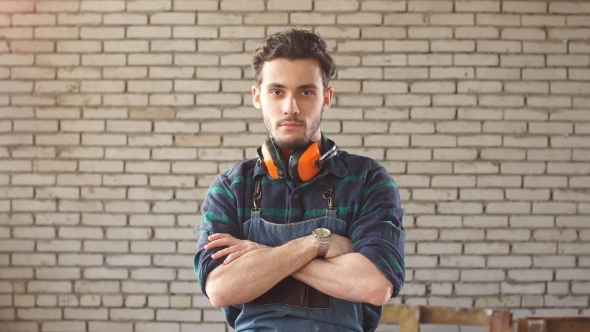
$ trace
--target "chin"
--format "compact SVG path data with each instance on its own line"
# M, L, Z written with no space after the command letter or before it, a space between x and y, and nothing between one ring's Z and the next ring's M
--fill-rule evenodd
M275 138L275 143L281 148L289 150L295 150L305 145L310 141L303 138L291 139L287 139Z

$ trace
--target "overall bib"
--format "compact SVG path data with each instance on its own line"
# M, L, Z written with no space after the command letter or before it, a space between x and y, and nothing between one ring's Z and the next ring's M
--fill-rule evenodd
M266 293L251 302L223 308L225 314L231 321L235 319L235 330L239 332L305 332L309 331L318 332L362 332L363 312L361 304L342 300L331 297L289 276ZM315 228L322 227L329 229L333 234L345 236L347 223L337 217L336 212L332 205L332 180L330 175L324 198L329 201L325 216L309 220L287 224L279 224L271 223L261 218L258 204L260 196L260 180L256 180L256 188L254 196L254 208L250 219L243 224L243 230L244 238L270 247L276 247L298 238L310 235Z

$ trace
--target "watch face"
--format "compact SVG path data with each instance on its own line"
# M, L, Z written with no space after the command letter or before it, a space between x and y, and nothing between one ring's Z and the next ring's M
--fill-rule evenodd
M317 236L322 237L327 237L331 234L330 230L329 230L325 228L318 228L314 230L314 234Z

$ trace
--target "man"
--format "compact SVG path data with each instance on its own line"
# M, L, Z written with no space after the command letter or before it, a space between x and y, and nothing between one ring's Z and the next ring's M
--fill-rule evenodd
M222 307L228 323L237 331L320 331L324 332L373 331L378 327L382 304L400 292L404 279L403 239L405 235L402 225L403 212L397 187L385 169L373 160L341 151L320 130L321 116L331 105L334 92L328 83L336 68L324 41L311 31L288 29L268 37L252 56L256 82L252 89L254 107L261 110L270 137L258 150L259 157L235 165L229 170L219 175L210 188L203 204L203 217L194 265L203 292L215 307Z

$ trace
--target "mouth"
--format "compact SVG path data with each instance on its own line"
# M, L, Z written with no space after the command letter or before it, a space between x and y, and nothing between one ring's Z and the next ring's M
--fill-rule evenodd
M288 129L294 129L299 128L303 126L303 124L296 121L284 121L279 123L279 127L281 128Z

